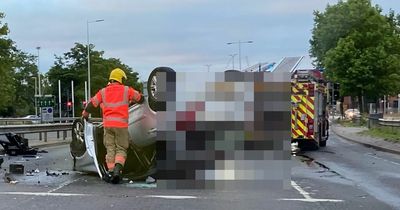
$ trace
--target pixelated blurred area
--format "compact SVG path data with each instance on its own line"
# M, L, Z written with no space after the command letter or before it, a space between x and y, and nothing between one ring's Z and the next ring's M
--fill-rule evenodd
M162 72L157 74L157 97L160 108L157 113L157 184L158 188L177 189L221 189L254 188L277 187L281 189L290 187L290 178L291 170L290 161L291 155L290 134L290 96L291 86L289 73L253 72L220 72L214 73Z

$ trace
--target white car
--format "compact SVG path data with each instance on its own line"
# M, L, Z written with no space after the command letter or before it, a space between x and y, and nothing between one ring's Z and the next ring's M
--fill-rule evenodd
M40 119L42 119L38 116L34 115L28 115L24 117L22 118L24 119L28 119L32 121L27 121L33 124L37 124L40 123Z
M356 117L360 117L361 115L358 109L347 109L344 114L345 114L345 118L348 119L352 119Z
M132 180L139 179L143 179L150 175L154 174L156 169L156 127L157 123L155 110L159 110L160 105L159 101L155 101L156 85L157 80L155 77L157 72L174 71L166 67L157 67L150 75L147 84L147 91L149 95L143 104L135 104L129 107L129 123L130 145L126 162L123 171L123 176ZM74 170L85 171L96 171L102 179L107 171L105 161L106 150L103 144L103 124L100 122L90 122L79 119L74 121L72 133L72 141L70 144L70 153L74 161Z

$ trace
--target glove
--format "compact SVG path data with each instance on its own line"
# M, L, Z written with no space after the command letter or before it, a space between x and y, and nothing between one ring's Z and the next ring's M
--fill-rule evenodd
M141 96L139 101L136 103L141 104L144 102L145 98L141 93L140 96Z
M88 120L89 116L89 113L84 110L82 112L82 119Z

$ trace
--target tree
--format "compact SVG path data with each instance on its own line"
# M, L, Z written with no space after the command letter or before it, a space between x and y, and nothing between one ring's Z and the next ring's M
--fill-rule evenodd
M21 116L35 113L34 105L35 101L34 94L35 96L35 79L32 77L36 77L38 73L38 69L36 63L36 57L18 50L15 55L14 62L14 86L17 94L14 94L12 98L13 103L12 103L15 108L16 115Z
M34 56L28 54L18 50L15 44L8 36L9 29L7 24L1 21L6 16L0 12L0 87L0 116L20 116L32 113L34 110L34 83L30 81L32 80L31 76L37 74L37 67L34 63Z
M1 78L0 83L0 111L3 116L8 110L8 106L12 101L12 97L15 93L15 89L13 81L13 76L12 65L13 61L12 56L12 51L14 50L13 41L7 37L9 30L7 24L1 22L1 20L6 16L0 12L0 78Z
M360 104L360 109L364 110L363 100L365 95L369 99L377 100L381 95L396 94L400 91L400 85L398 82L400 78L400 34L398 30L399 22L392 11L388 16L381 15L381 10L378 6L372 7L370 0L349 0L347 1L339 1L338 4L331 6L328 5L324 13L315 12L315 21L310 42L311 46L310 52L311 56L315 58L315 63L319 66L324 68L329 79L333 81L341 84L341 94L351 96L357 97Z
M55 56L56 60L53 66L52 66L47 74L48 81L52 88L52 94L58 96L58 80L60 80L62 91L62 101L65 102L71 100L71 81L74 80L75 108L77 116L82 111L82 106L78 106L85 98L85 93L84 84L87 79L87 49L85 45L79 43L75 43L75 46L61 56ZM119 59L113 58L103 58L104 52L94 50L94 45L90 45L91 75L91 91L92 95L102 88L107 85L108 80L111 70L118 67L124 70L128 78L126 85L132 86L140 91L143 85L138 82L138 72L133 72L132 68L127 65L122 63Z

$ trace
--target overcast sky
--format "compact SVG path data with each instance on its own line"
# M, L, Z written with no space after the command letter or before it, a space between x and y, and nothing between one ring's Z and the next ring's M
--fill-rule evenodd
M261 62L277 62L283 57L308 55L309 45L313 23L313 10L323 11L328 3L333 4L338 0L148 0L144 1L130 0L0 0L0 11L6 14L4 22L8 23L10 30L10 36L16 43L19 49L37 55L36 47L40 45L40 70L45 73L53 64L55 55L61 55L73 47L75 42L86 44L86 24L87 20L104 19L104 22L90 24L90 41L95 45L97 50L105 50L105 57L112 57L119 58L140 74L142 79L147 79L148 75L152 69L158 66L168 66L173 68L177 71L207 71L206 64L211 64L210 71L221 71L232 66L231 54L238 54L238 45L226 45L227 42L243 41L252 40L253 44L242 44L242 68ZM373 0L373 4L379 4L386 12L391 8L400 13L400 5L399 0ZM238 67L238 56L235 56L235 66Z

